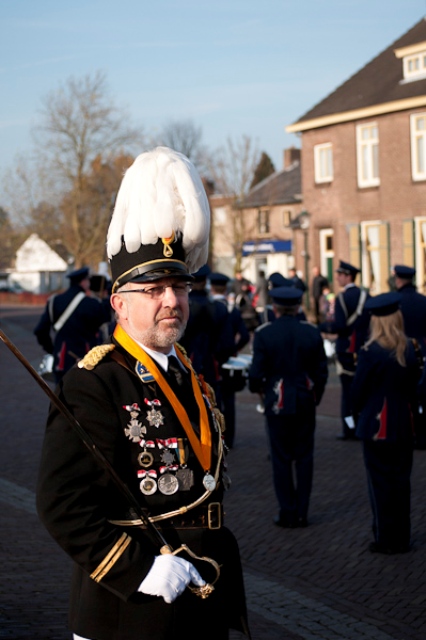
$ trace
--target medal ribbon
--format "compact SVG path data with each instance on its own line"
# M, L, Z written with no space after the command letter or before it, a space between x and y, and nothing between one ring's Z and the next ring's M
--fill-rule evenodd
M192 386L200 415L200 440L193 428L186 411L167 381L161 373L153 359L128 335L120 325L117 325L114 331L114 337L120 345L138 361L142 363L153 376L156 382L169 400L175 413L187 435L196 456L202 467L205 472L209 471L211 466L211 453L212 449L211 436L207 412L199 384L192 368L189 368L178 349L176 351L178 358L189 371L191 375Z

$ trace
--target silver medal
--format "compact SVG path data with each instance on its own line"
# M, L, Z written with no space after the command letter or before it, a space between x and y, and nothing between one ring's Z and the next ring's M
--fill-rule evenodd
M146 432L146 427L140 422L136 419L132 418L124 430L126 436L133 442L138 443Z
M156 492L157 488L157 482L152 478L148 476L146 476L140 483L140 489L143 494L147 495L151 495Z
M152 426L153 426L157 428L164 424L164 418L161 412L153 408L147 412L147 414L146 418L151 427Z
M169 473L166 473L160 477L158 481L158 487L161 493L165 495L171 495L177 492L179 488L179 483L177 478L173 475Z
M175 459L175 457L172 451L168 450L164 450L161 455L161 458L162 462L167 466L171 466Z
M211 474L207 473L206 474L203 479L203 484L206 490L212 492L216 489L216 482L214 478Z

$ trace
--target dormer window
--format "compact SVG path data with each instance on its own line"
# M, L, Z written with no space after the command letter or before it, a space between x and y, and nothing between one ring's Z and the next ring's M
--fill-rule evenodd
M418 44L401 48L394 51L396 57L402 59L403 69L403 78L400 83L410 82L426 78L426 41Z

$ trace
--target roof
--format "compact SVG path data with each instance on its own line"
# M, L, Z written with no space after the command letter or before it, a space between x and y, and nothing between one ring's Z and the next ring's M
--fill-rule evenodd
M301 192L301 174L299 161L296 161L290 166L278 172L273 173L255 186L250 191L240 204L243 208L275 205L300 203L302 199Z
M395 50L426 41L426 19L422 18L418 23L360 70L305 114L295 123L285 129L289 132L294 132L334 123L338 121L346 121L363 117L363 111L379 105L389 105L376 112L381 113L396 111L426 104L426 78L404 83L399 82L403 79L403 64L401 58L396 57ZM326 117L333 114L346 114L346 117L325 122Z

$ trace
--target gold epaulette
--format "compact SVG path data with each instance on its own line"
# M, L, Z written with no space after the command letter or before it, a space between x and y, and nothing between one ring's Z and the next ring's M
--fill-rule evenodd
M110 352L115 349L115 344L103 344L94 347L85 355L83 359L78 362L78 367L90 370L94 369L105 356Z

